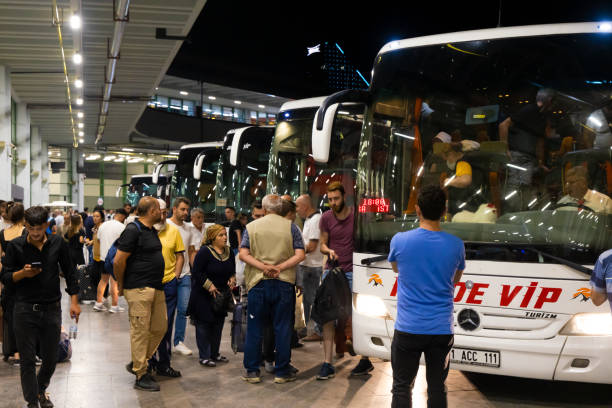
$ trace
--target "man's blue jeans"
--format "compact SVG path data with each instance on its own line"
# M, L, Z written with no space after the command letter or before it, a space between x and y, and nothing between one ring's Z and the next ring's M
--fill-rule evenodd
M263 329L267 320L271 320L274 328L276 357L275 366L276 377L285 377L289 375L289 366L291 358L291 343L294 315L295 289L292 284L275 279L268 279L261 281L248 291L248 316L244 358L244 366L247 372L259 372L261 360Z
M162 369L170 367L172 331L174 324L174 317L177 305L178 281L176 278L163 285L166 302L168 326L168 329L157 350L156 354L150 359L150 365Z
M177 310L175 327L174 338L174 346L178 345L179 342L184 342L187 319L186 314L190 296L191 288L191 275L186 275L178 280L178 291Z

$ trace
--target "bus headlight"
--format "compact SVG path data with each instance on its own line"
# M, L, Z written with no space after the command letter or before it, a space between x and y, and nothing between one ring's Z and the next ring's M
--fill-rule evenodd
M354 300L357 313L367 316L372 317L378 317L385 318L389 316L387 309L382 299L376 296L360 294L355 294L355 298Z
M565 335L590 336L612 336L612 315L608 312L604 313L582 313L574 315L563 328L560 332L560 334Z

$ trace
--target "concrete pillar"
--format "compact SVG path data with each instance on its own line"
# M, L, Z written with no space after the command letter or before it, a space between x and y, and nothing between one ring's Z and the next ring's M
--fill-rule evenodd
M48 148L48 143L45 139L41 143L41 197L41 204L48 203L49 201L49 171Z
M31 200L31 182L30 178L31 174L30 142L30 114L26 104L24 103L19 103L17 107L17 154L18 160L16 170L17 168L17 175L16 184L22 187L24 190L23 204L25 208L29 208Z
M12 164L10 159L11 131L11 87L10 70L6 67L0 64L0 176L0 199L5 200L11 200Z
M31 175L30 179L31 187L30 205L33 206L42 204L42 190L41 186L42 174L42 168L41 170L42 161L41 152L42 154L41 138L39 129L36 125L31 128L30 139L30 159Z
M73 180L72 189L72 202L78 205L75 208L83 212L84 206L84 196L85 186L84 182L85 178L85 174L81 173L78 173L78 169L84 169L84 159L82 156L82 152L76 149L72 149L72 182Z

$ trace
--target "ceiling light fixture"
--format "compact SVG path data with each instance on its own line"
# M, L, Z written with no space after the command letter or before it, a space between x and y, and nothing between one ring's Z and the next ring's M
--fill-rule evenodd
M80 79L76 79L74 82L75 87L78 88L82 88L83 86L83 81Z
M76 99L76 104L80 106L81 105L83 105L83 99L79 97L79 98Z
M188 95L188 92L184 91L183 91L178 92L182 95L186 95L184 96Z
M77 52L73 55L73 61L76 65L80 65L82 62L83 58L81 54Z
M81 129L85 128L84 127L84 124L81 122L78 123L78 128Z
M242 102L240 101L236 101L238 100L234 101L234 103L238 105L242 104Z
M216 97L214 96L208 96L208 99L212 100L216 100Z
M78 112L77 115L78 118L82 118L84 117L84 113L82 112Z
M264 109L265 109L265 105L260 105L262 104L258 105L259 108Z
M84 132L83 131L79 131L78 133L79 137L83 137L84 136Z
M70 25L73 30L77 30L81 28L82 24L81 17L77 14L73 14L70 19Z
M122 151L127 152L134 152L134 149L130 148L122 148Z

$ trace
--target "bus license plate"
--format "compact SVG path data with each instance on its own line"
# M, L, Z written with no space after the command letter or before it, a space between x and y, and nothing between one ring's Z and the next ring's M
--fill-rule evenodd
M452 348L450 359L451 363L469 365L473 365L498 368L500 367L500 352L496 351L472 349L460 348Z

